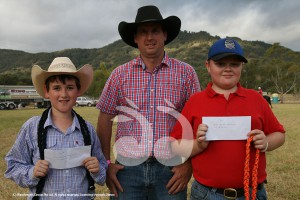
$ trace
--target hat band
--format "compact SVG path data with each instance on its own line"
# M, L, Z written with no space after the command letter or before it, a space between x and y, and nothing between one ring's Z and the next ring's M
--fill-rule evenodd
M72 64L64 63L60 63L52 65L51 66L51 71L49 69L48 72L61 72L61 71L68 72L74 72L74 66Z

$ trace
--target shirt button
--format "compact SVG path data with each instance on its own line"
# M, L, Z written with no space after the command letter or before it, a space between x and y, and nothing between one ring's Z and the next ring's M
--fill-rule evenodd
M151 92L154 92L154 89L151 89Z

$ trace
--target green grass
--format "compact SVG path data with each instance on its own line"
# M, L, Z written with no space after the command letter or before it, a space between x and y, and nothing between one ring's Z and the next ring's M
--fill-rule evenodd
M300 152L300 146L297 141L300 141L300 104L275 104L273 107L273 111L285 128L287 132L286 135L286 140L285 145L274 151L267 153L267 161L268 183L266 186L268 194L270 200L292 200L299 199L300 195L300 175L299 171L300 167L300 162L299 158ZM21 126L29 117L42 114L43 109L25 109L19 110L0 110L0 136L1 140L0 151L1 156L0 169L1 176L0 177L0 199L6 200L11 199L26 199L26 197L14 197L13 194L28 194L28 188L22 188L17 185L11 180L5 179L3 175L6 169L6 165L4 158L6 154L13 144L17 134ZM83 107L79 107L74 109L87 120L91 122L96 127L98 112L97 108ZM99 194L107 194L109 190L104 186L97 186L95 191ZM106 197L98 197L95 199L109 199Z

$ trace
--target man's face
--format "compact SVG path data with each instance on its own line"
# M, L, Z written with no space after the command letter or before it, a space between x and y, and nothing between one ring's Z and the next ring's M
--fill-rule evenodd
M163 31L162 25L159 23L148 22L150 23L144 23L138 26L137 31L137 32L134 36L134 40L137 45L140 52L143 57L149 57L153 58L160 57L163 55L164 51L164 44L167 38L167 33Z

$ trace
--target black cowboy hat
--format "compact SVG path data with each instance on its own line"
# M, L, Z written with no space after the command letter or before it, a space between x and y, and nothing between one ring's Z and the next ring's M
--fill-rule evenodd
M137 44L134 41L134 35L136 31L137 26L142 23L149 22L155 22L162 23L163 26L167 33L167 40L165 41L165 45L169 43L174 39L176 38L180 30L181 25L181 21L178 17L174 16L170 16L164 19L163 19L161 14L158 8L154 6L150 5L151 6L146 6L139 8L136 17L135 22L132 23L128 23L123 21L119 23L118 30L120 35L124 42L133 47L137 48Z

